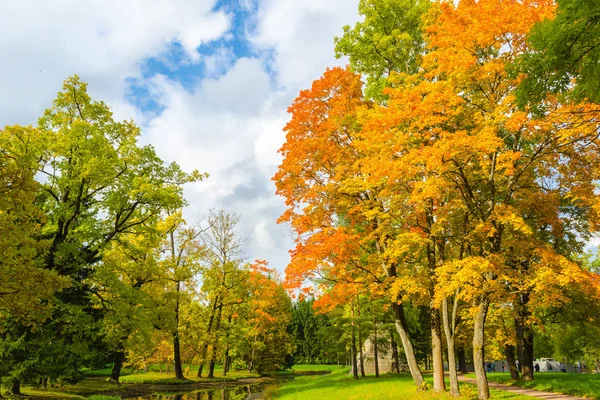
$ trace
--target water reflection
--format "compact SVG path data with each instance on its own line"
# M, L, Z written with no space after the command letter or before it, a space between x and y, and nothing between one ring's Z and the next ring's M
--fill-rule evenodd
M130 398L130 399L147 400L151 399L158 400L235 400L258 399L262 399L261 394L264 388L262 385L253 385L249 386L238 386L215 389L206 389L183 393L155 394L148 396Z

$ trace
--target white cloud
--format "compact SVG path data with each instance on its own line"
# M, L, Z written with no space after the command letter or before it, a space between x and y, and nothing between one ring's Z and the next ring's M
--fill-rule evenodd
M257 29L253 34L251 40L257 48L265 50L273 49L273 67L277 71L279 83L284 87L296 90L308 87L312 81L320 76L328 66L337 65L343 62L334 59L334 37L341 35L343 25L353 25L358 18L357 12L358 0L308 0L304 1L288 0L265 0L260 2Z
M160 55L173 41L180 41L190 59L198 59L196 47L221 36L229 29L230 17L220 12L212 12L216 0L104 0L70 1L23 0L0 2L0 56L1 64L0 85L3 93L0 97L0 125L19 123L34 123L36 117L49 103L61 86L61 82L70 75L76 73L89 83L92 96L104 99L115 108L122 106L126 87L126 77L139 76L141 63L149 57ZM129 112L135 112L130 108L124 111Z
M241 8L246 11L259 10L244 23L251 45L260 57L235 59L232 49L221 46L208 56L199 56L197 46L219 38L231 39L232 14L213 12L217 0L117 0L55 1L0 1L0 88L0 125L35 123L35 119L49 104L65 78L77 72L88 83L92 97L106 101L119 119L133 117L143 128L143 140L153 144L164 159L177 162L186 170L196 169L212 174L207 181L185 187L190 206L185 214L190 222L207 214L209 208L226 209L241 213L242 231L253 240L250 257L270 260L272 266L282 270L289 259L287 252L292 244L285 227L276 226L275 221L284 209L283 200L275 196L272 178L280 161L277 151L285 141L282 129L288 118L286 109L300 89L307 88L327 67L344 63L333 56L333 37L342 33L342 25L351 24L356 20L357 0L244 0L229 8L229 13ZM173 42L179 43L185 55L181 63L204 65L206 75L183 85L162 74L144 78L141 69L148 58L163 57L172 47ZM162 111L158 114L144 113L126 100L129 77L144 85ZM181 65L169 64L167 70L176 71ZM175 61L161 58L167 64Z

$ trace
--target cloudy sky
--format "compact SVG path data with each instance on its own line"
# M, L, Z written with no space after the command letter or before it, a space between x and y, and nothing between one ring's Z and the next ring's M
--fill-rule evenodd
M292 100L328 67L345 63L334 58L332 38L342 33L342 27L357 20L357 0L7 0L0 3L0 126L12 124L35 124L38 116L47 108L67 77L76 73L88 83L92 98L108 102L118 119L133 118L143 129L143 142L152 144L163 159L177 162L186 170L197 169L210 174L208 181L185 188L190 205L186 211L188 222L195 222L211 208L231 210L240 213L242 232L252 240L248 257L265 259L282 272L288 262L291 239L285 228L275 223L283 208L283 201L274 195L274 186L270 179L281 160L277 152L284 140L282 129L288 118L286 110Z

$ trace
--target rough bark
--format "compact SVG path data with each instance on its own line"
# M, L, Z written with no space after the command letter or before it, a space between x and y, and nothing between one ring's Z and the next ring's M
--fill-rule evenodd
M451 315L449 312L447 299L444 299L442 303L442 308L443 324L447 347L447 351L448 365L450 381L450 394L454 396L460 396L460 393L456 368L455 349L455 342L456 313L457 307L457 296L455 296L455 300L453 303L453 311Z
M443 364L443 351L441 329L441 324L439 312L440 311L433 307L430 309L430 313L432 344L433 377L433 391L444 392L445 388Z
M531 314L529 310L529 293L522 293L517 301L517 316L514 321L517 337L517 345L519 353L519 364L521 371L523 380L528 381L533 380L534 367L533 366L534 359L533 354L534 347L533 340L534 334L533 329L529 321Z
M120 374L123 364L125 357L124 351L121 350L114 353L114 361L113 366L109 380L109 382L114 383L119 383Z
M416 359L413 346L408 333L407 323L404 312L403 305L394 302L392 305L395 317L395 325L399 335L400 336L404 351L411 375L416 386L420 389L425 389L426 385Z
M504 348L505 355L506 357L507 365L511 375L511 379L516 380L520 379L519 378L519 372L516 364L515 355L515 349L513 345L505 345Z
M490 398L489 388L484 364L485 360L484 355L484 333L485 321L487 316L488 306L488 302L485 298L480 301L474 320L473 353L474 368L477 382L478 400L486 400Z
M532 328L526 329L523 339L523 352L522 375L522 379L526 381L530 381L534 379L534 370L533 363L534 359L533 355L534 349L533 336L533 332Z

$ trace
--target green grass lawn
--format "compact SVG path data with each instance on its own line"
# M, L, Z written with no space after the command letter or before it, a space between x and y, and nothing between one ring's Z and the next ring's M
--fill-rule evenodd
M363 379L355 380L347 373L347 369L338 369L327 375L307 376L298 377L293 380L286 382L271 390L272 396L277 399L288 400L337 399L353 399L357 400L368 399L394 400L403 399L419 400L432 399L453 399L449 394L436 393L431 391L417 393L411 377L407 374L396 375L392 374L382 375L379 379L372 376ZM494 390L492 395L494 399L506 399L517 400L534 399L527 396L517 396L506 392ZM465 398L476 399L476 391L474 386L461 384L461 389ZM302 366L302 370L310 370L309 367L320 367L318 366ZM426 377L430 387L432 386L431 377Z
M508 373L494 373L488 374L488 380L490 381L502 383L544 391L554 392L600 399L600 374L557 373L535 373L533 381L526 382L524 381L512 381ZM475 378L474 374L469 374L470 377Z
M301 372L310 371L332 371L341 370L345 368L345 366L331 365L315 365L301 364L297 364L292 366L292 370L295 371L303 371Z

